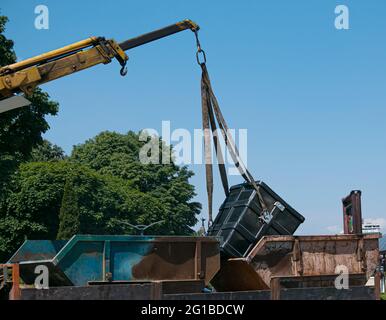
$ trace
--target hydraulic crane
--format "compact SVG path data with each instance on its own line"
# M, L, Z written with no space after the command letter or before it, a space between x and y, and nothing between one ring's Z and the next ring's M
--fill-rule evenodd
M40 55L0 68L0 113L31 104L22 94L27 97L32 94L35 88L40 85L91 67L100 64L108 64L115 58L121 65L120 73L123 77L127 73L126 65L128 58L125 51L176 33L188 29L194 32L197 46L196 59L202 70L201 93L205 151L207 190L208 196L208 227L212 222L212 206L213 180L212 165L210 161L211 145L209 131L216 132L216 121L218 125L228 149L235 164L243 178L253 186L257 193L264 216L269 214L264 200L261 195L257 184L239 156L238 150L230 133L215 96L213 92L206 66L206 56L198 38L199 25L187 19L174 24L119 43L112 39L106 39L102 37L92 37ZM216 135L212 136L219 164L221 178L225 194L229 195L229 187L221 148L218 143Z
M37 86L94 66L100 64L109 64L114 58L120 63L121 67L120 73L123 77L127 73L126 65L128 58L125 51L179 32L184 30L189 29L196 33L199 29L199 26L191 20L185 20L168 26L119 43L112 39L106 39L103 37L92 37L34 57L9 65L0 68L0 113L31 104L28 100L19 94L22 93L27 97L31 94Z
M215 235L222 235L222 230L217 234L222 224L217 224L217 228L212 228L213 170L211 160L211 137L216 153L221 180L226 197L230 198L230 192L223 154L217 136L217 128L219 129L232 159L244 180L255 190L257 202L256 206L260 208L256 212L260 222L258 230L263 226L267 227L257 234L262 236L271 226L271 220L278 224L276 216L279 211L284 212L285 208L278 200L270 209L261 191L262 185L253 178L240 157L237 148L213 91L206 65L206 56L198 38L199 26L190 20L184 20L177 23L119 43L112 39L106 39L102 37L92 37L40 55L0 68L0 113L27 105L31 103L19 93L23 93L28 98L37 86L94 66L100 64L108 64L115 58L121 66L120 74L124 76L127 72L126 65L128 58L125 51L176 33L188 29L192 30L195 34L197 47L196 58L202 70L201 87L202 123L204 134L204 142L207 192L208 198L208 233ZM291 234L286 228L282 227L278 233ZM132 226L143 231L148 227L144 225ZM302 223L304 219L301 215L298 220ZM250 236L245 236L248 242ZM233 210L226 213L233 214Z

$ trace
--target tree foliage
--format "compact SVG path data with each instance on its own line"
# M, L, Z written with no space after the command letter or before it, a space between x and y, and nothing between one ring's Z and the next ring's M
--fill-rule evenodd
M46 221L42 225L40 217L30 220L31 214L35 214L34 207L39 205L30 200L36 196L31 195L26 203L21 202L15 203L11 203L15 196L14 191L20 186L21 182L26 182L27 185L32 182L24 180L23 171L18 172L18 168L20 164L30 159L32 150L42 142L42 134L48 130L49 126L45 118L46 115L56 115L58 111L58 104L50 100L48 94L44 92L40 89L36 89L28 99L32 102L30 106L9 111L1 114L0 121L0 253L7 252L9 248L13 248L23 240L26 234L47 234L45 225L51 223L55 224L57 219L50 215L42 220ZM6 25L8 18L0 15L0 66L4 66L16 62L16 55L13 48L14 43L4 35ZM54 193L50 195L47 199L52 200L52 196L57 193L53 186ZM8 214L16 210L16 215ZM28 210L31 204L32 213ZM27 194L28 190L24 189Z
M12 40L8 39L4 36L5 28L6 23L8 22L8 18L0 15L0 64L1 66L8 65L15 62L16 60L16 55L13 49L14 44Z
M126 135L108 132L104 132L83 144L76 147L69 159L52 161L23 163L12 177L12 183L8 185L6 199L0 202L0 261L9 256L21 244L25 237L29 239L58 239L70 238L74 233L87 234L124 234L129 230L123 222L146 225L161 220L166 222L149 228L147 233L170 235L188 235L193 233L192 227L197 223L196 215L200 212L200 204L191 201L195 194L193 186L187 181L193 173L184 168L172 164L165 167L161 165L144 165L139 162L136 147L138 135L131 132ZM150 182L141 181L149 177ZM125 147L118 148L125 141ZM129 234L136 234L133 229ZM119 152L120 158L115 151Z
M121 134L113 132L103 132L81 145L75 146L70 158L71 162L88 166L93 169L102 174L109 174L129 181L132 186L142 192L150 194L167 211L166 224L163 233L169 232L171 234L188 234L192 232L191 227L197 222L196 215L200 212L201 206L199 203L191 201L195 194L194 186L189 183L189 178L194 174L185 167L176 166L172 161L170 164L142 164L139 160L140 149L147 143L139 140L139 134L130 131L126 134ZM158 220L156 216L149 213L150 217L146 221L142 221L145 225Z
M63 194L63 185L65 184L67 173L67 167L65 163L27 163L21 165L17 173L12 175L12 178L6 189L6 195L0 203L0 262L2 257L4 259L17 249L27 236L30 239L55 239L59 222L58 215Z
M42 134L48 130L49 126L45 118L46 115L56 115L58 111L58 104L49 99L49 95L38 88L34 92L28 99L32 102L30 106L12 110L1 114L0 121L0 198L4 191L4 187L9 181L10 177L20 163L29 159L32 149L42 142ZM4 36L6 22L9 20L4 16L0 16L0 66L7 65L16 62L16 56L13 47L13 41Z
M35 162L41 162L58 161L66 159L66 156L63 149L57 145L53 144L47 140L43 140L41 144L32 149L30 161Z
M62 201L59 216L59 228L57 238L60 239L69 239L75 234L79 233L80 229L80 216L79 211L77 194L75 188L74 181L74 177L71 173L65 183Z

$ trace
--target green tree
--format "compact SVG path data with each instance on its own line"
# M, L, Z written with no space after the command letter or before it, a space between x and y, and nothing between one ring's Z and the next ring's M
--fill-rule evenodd
M8 21L8 18L0 15L0 64L1 66L8 65L15 62L16 60L16 55L13 49L13 45L14 45L12 40L8 39L4 36L5 26Z
M42 162L57 161L64 160L66 157L64 152L62 148L54 144L53 144L47 140L43 140L42 143L33 148L31 153L31 157L30 161L33 162Z
M59 217L59 228L57 238L60 239L68 239L79 232L80 228L79 209L78 204L78 200L73 181L73 177L70 175L67 179L65 184L63 197L60 210Z
M148 194L155 198L160 205L165 208L167 212L167 216L161 217L166 220L165 224L159 226L159 231L163 234L187 235L193 232L191 227L195 225L197 221L196 215L200 212L201 204L193 201L192 200L195 195L195 191L194 186L189 183L189 178L194 174L185 167L180 167L174 164L173 161L169 164L142 164L139 160L140 149L146 144L146 141L140 141L139 135L131 131L126 134L121 134L113 132L103 132L82 144L74 147L73 151L69 159L74 163L78 163L91 168L102 174L109 174L129 181L131 185L140 191ZM150 213L146 215L147 220L143 222L145 225L160 219ZM159 144L161 149L162 144L161 139Z
M13 174L7 187L7 194L0 203L0 261L5 261L21 244L26 237L30 239L55 239L59 223L58 215L63 194L63 187L65 183L68 172L68 165L63 162L54 162L50 163L25 163L19 166L17 173Z
M48 94L37 88L32 95L28 98L31 102L30 106L9 111L1 114L0 121L0 198L6 193L4 189L10 178L21 162L28 160L33 148L42 142L42 134L48 130L49 126L45 118L46 115L56 115L58 111L58 104L50 100ZM0 16L0 66L7 65L16 62L16 55L13 49L13 41L5 37L4 33L6 24L8 20L6 16Z
M24 215L23 208L31 204L33 209L37 204L32 201L25 203L19 202L13 205L12 200L15 195L14 190L20 185L21 181L26 182L17 171L20 164L30 159L32 149L42 142L42 134L48 130L49 126L45 118L46 115L56 115L58 111L58 104L50 100L48 94L37 88L32 95L28 98L31 102L30 106L2 113L0 117L0 260L2 254L22 242L26 234L47 234L47 229L44 224L40 223L40 219L32 220L29 219L30 212ZM7 17L0 15L0 66L4 66L16 62L16 55L13 49L13 41L7 38L4 34L7 21ZM45 217L45 222L55 224L56 218L51 216ZM18 206L17 211L21 214L14 216L9 214ZM49 200L53 200L55 193L53 189L54 193L50 195ZM31 194L30 200L34 196Z
M147 231L153 234L181 234L176 226L180 223L184 225L188 222L181 217L170 215L169 207L152 194L142 192L136 188L127 180L107 174L102 174L88 167L77 163L62 160L49 162L23 163L17 173L13 175L12 182L8 189L6 200L0 203L2 215L0 222L0 261L6 261L25 239L44 239L69 238L76 232L83 234L126 234L127 228L120 222L124 221L134 224L146 224L161 220L168 220L165 224L153 227ZM76 228L69 230L73 221Z

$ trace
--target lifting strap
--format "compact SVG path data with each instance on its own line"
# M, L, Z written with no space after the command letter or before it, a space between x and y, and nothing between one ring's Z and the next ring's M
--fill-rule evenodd
M211 134L212 136L216 154L218 166L225 195L229 196L229 187L223 154L218 138L218 131L220 131L225 141L225 146L228 150L237 169L246 182L253 186L257 194L260 205L262 209L262 216L267 214L268 210L260 191L260 186L257 185L252 175L247 169L239 155L239 152L220 109L218 102L213 92L208 72L206 66L206 59L205 52L202 50L196 32L197 48L198 46L197 57L197 61L202 70L201 85L202 117L202 122L204 133L204 146L205 158L206 180L208 203L208 229L213 222L212 202L213 200L213 176L211 144ZM203 54L204 61L202 63L199 59L199 53ZM216 119L218 124L218 129L216 125Z
M205 64L202 64L203 72L201 82L202 117L204 136L204 148L205 160L206 180L206 184L208 199L208 229L213 221L212 212L213 184L212 152L211 151L212 147L210 134L212 133L214 147L216 153L218 166L225 195L229 196L229 187L223 155L220 144L218 140L218 132L213 111L212 98L208 85L208 82L210 84L207 72L205 77L204 72Z

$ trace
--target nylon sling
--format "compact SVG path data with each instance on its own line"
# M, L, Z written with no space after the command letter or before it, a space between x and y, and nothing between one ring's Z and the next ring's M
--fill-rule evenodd
M218 130L222 134L227 148L239 172L246 182L252 185L256 192L264 215L268 210L260 191L260 187L256 183L252 175L247 169L239 155L239 152L231 134L228 126L223 116L217 100L213 92L205 62L199 62L202 70L201 85L202 116L203 122L205 159L206 179L208 202L208 228L213 222L212 216L213 188L213 170L212 166L211 141L210 136L212 132L213 142L217 158L218 166L225 195L229 196L229 187L222 150L218 140ZM219 127L217 131L216 119Z
M219 171L225 195L229 196L229 188L224 159L220 144L218 140L218 131L221 131L225 143L225 147L229 152L239 172L246 182L253 186L257 194L262 210L262 216L269 214L268 209L262 196L259 187L256 183L252 175L247 169L239 155L239 152L220 109L217 99L213 91L206 65L206 55L204 50L202 50L198 35L198 29L193 30L195 35L197 48L196 56L197 62L200 66L202 70L201 85L202 117L202 122L204 133L205 171L206 169L206 183L208 202L208 229L213 222L212 201L213 203L213 170L212 161L211 142L210 135L212 134ZM200 61L200 55L201 53L204 61ZM217 131L216 119L219 127Z

